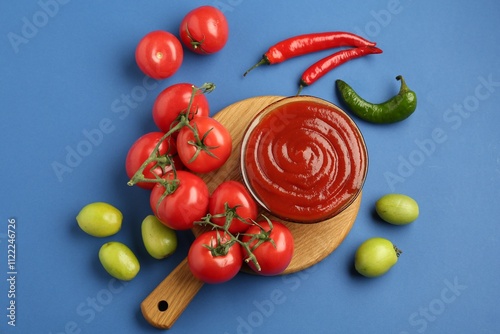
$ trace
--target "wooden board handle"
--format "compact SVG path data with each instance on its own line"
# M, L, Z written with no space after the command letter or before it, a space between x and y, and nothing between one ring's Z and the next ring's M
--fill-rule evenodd
M188 265L186 257L141 303L141 311L147 321L155 327L163 329L170 329L171 327L182 313L203 285L204 283L193 276Z

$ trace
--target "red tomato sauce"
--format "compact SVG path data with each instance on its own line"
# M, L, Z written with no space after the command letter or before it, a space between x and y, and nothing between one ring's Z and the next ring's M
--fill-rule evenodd
M253 195L264 208L280 218L291 221L305 223L315 223L332 217L347 207L361 191L367 173L367 152L362 135L352 119L334 105L317 98L313 102L302 99L288 98L297 100L284 103L278 102L270 106L273 110L260 116L258 123L252 123L245 135L242 152L242 165L243 177Z

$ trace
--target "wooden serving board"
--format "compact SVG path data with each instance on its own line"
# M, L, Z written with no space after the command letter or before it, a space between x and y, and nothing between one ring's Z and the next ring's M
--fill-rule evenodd
M294 255L290 264L283 274L290 274L307 268L321 261L335 250L349 233L355 221L361 201L361 192L354 202L340 214L328 220L314 224L302 224L287 222L283 222L290 230L294 237L295 246ZM150 294L141 304L141 309L144 316L149 323L158 328L168 329L172 326L203 285L203 282L195 278L191 273L185 258ZM240 163L240 144L246 128L255 115L268 105L282 98L281 96L260 96L243 100L235 103L218 112L214 117L230 131L233 142L232 154L226 163L218 170L201 176L207 184L211 193L220 183L228 180L236 180L241 182ZM205 231L203 227L194 227L193 232L196 236ZM275 219L271 214L265 213L268 218Z

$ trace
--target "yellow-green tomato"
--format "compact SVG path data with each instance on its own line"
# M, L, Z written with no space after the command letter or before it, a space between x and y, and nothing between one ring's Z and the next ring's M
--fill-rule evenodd
M90 235L97 237L107 237L116 234L121 228L123 217L122 213L116 208L108 203L100 202L95 202L89 204L82 208L76 218L78 225L82 230Z
M360 245L355 254L355 269L362 275L368 277L376 277L385 274L397 261L401 251L394 246L391 241L380 237L376 237L367 240Z
M162 223L153 215L148 215L143 221L141 227L142 236L143 242L148 253L155 259L162 259L172 254L177 249L177 239L176 232Z
M419 215L419 207L416 201L412 198L406 195L393 193L382 196L376 203L375 207L378 214L384 221L396 225L406 225L416 220Z
M140 269L140 265L138 260L134 253L124 244L120 242L112 241L113 242L108 242L102 245L99 251L99 259L104 268L110 275L119 280L128 281L132 280L138 273Z

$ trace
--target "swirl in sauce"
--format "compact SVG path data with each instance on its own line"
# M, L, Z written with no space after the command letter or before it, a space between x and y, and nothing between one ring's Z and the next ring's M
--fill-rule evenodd
M243 178L252 194L264 208L282 219L304 223L315 223L332 217L347 207L358 195L363 185L367 169L367 154L362 135L352 119L334 105L317 98L295 97L285 103L278 102L268 107L269 112L264 111L253 121L243 139L242 162Z

